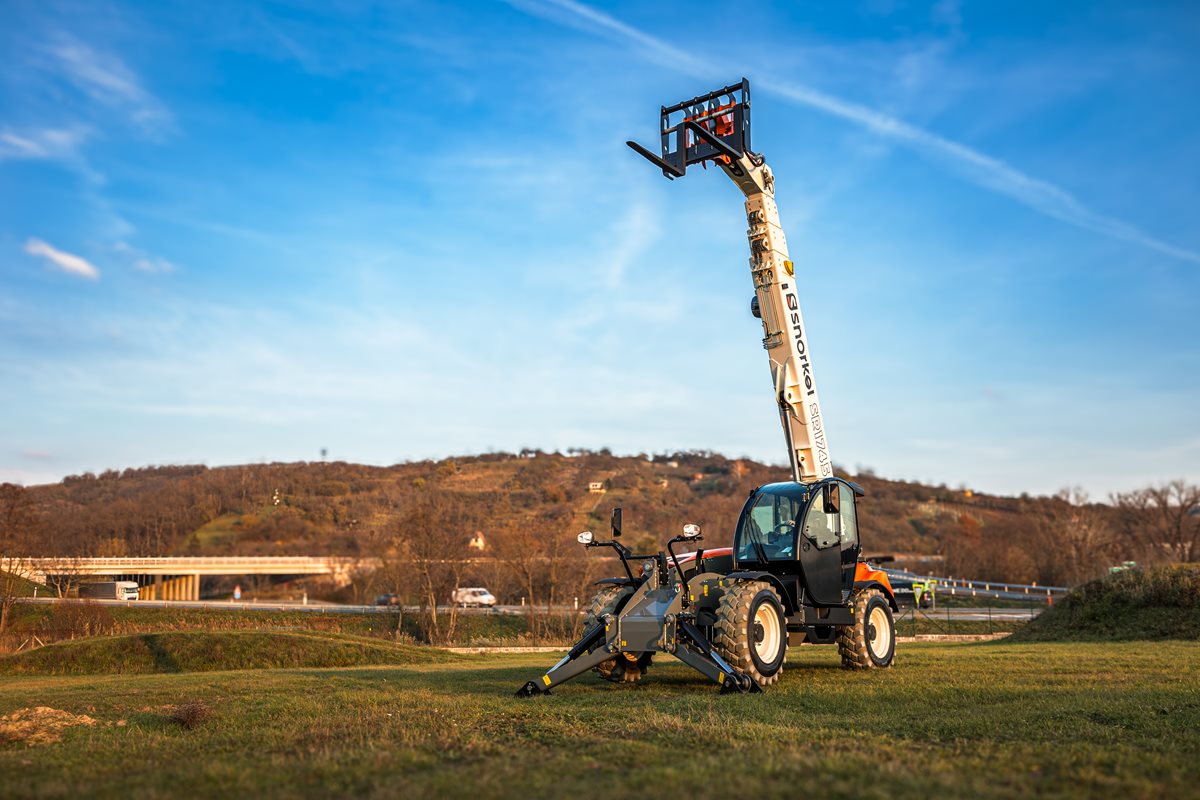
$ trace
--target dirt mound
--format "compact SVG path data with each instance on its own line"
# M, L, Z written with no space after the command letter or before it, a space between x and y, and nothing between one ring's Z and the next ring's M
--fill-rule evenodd
M1200 638L1200 563L1165 567L1128 570L1083 584L1010 637L1007 641L1090 641L1105 640L1120 641Z
M90 726L96 724L96 720L85 715L77 715L66 711L43 706L18 709L0 718L0 743L14 743L37 744L52 743L60 740L64 729L82 725Z

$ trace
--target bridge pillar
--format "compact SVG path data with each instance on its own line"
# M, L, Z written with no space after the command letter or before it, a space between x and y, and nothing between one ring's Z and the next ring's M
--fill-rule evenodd
M190 586L191 590L188 598L193 601L199 601L200 597L200 584L201 576L198 574L193 574L190 578Z

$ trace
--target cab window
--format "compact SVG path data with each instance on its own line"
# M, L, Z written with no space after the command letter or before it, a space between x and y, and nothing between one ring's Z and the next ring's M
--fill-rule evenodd
M855 496L853 490L845 484L839 484L840 526L840 539L843 550L858 546L858 537L855 504Z
M825 500L822 493L817 493L810 504L804 520L803 535L813 543L819 549L823 549L839 544L843 527L842 523L843 519L839 512L827 513ZM845 496L839 495L839 502Z
M802 510L804 494L800 491L762 491L743 515L736 539L738 561L748 561L792 560L796 557L795 547L797 522Z

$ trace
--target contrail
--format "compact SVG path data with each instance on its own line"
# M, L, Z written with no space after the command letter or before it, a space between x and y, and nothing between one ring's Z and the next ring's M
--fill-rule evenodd
M802 84L768 79L755 80L757 89L853 123L874 133L946 161L970 182L1010 198L1042 214L1085 230L1144 247L1180 260L1200 263L1200 253L1159 240L1131 224L1090 210L1069 192L1051 183L1030 176L998 159L874 109L829 95ZM607 14L574 0L508 0L512 6L546 18L547 5L565 12L584 24L572 26L594 30L599 28L631 43L647 58L699 78L710 78L722 70L663 40L630 26ZM555 19L570 25L570 20Z

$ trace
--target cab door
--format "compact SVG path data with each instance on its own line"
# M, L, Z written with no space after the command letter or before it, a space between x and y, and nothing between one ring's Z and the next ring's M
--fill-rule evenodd
M834 479L816 485L810 495L799 534L800 561L807 592L811 601L819 605L839 605L843 603L852 584L858 555L858 539L853 490L842 481Z

